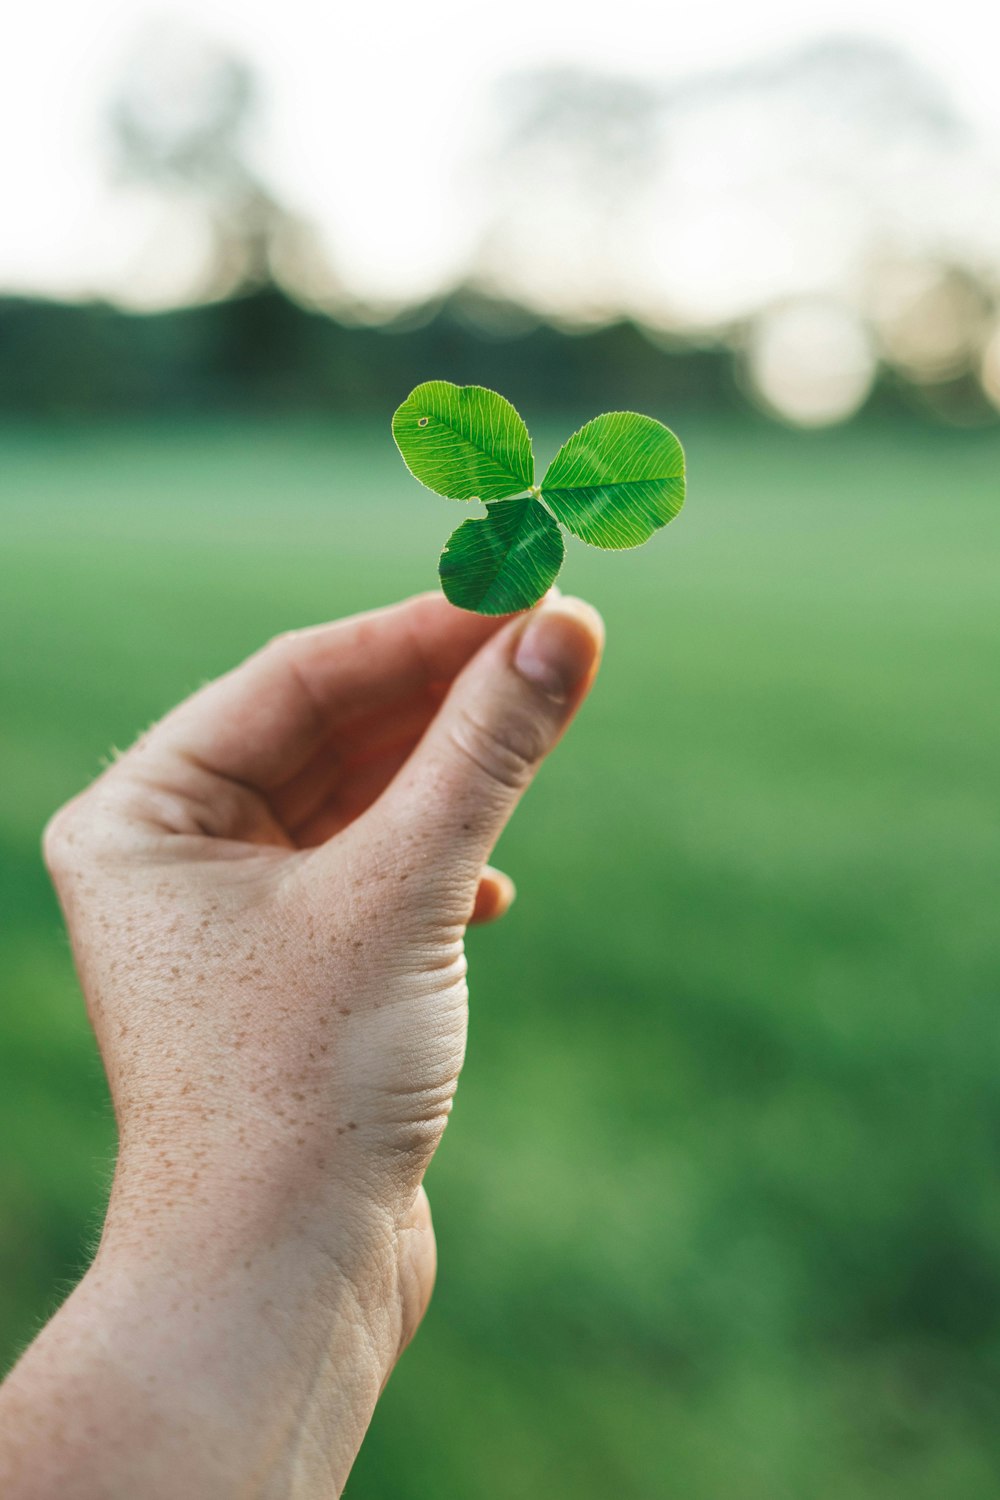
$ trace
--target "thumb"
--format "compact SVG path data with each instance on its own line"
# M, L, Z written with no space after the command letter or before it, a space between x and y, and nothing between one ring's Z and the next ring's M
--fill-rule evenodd
M395 846L397 860L418 865L430 885L438 873L470 908L482 868L525 789L579 707L596 673L604 640L604 624L595 609L580 600L552 594L527 615L518 616L485 643L460 674L412 756L368 815Z

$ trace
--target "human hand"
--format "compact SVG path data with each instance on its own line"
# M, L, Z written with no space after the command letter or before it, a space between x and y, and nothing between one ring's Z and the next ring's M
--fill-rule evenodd
M91 1271L4 1388L8 1412L18 1409L13 1495L119 1496L332 1495L342 1486L383 1383L427 1306L436 1259L422 1177L444 1129L465 1050L465 924L504 911L512 888L484 864L518 799L590 687L602 645L601 621L588 606L558 596L506 623L466 614L429 595L366 616L284 636L173 711L53 819L45 851L63 906L119 1124L120 1152L102 1242ZM16 1468L16 1452L30 1452L37 1392L45 1391L76 1414L48 1459L50 1488L29 1488L38 1463ZM94 1429L93 1395L115 1431L148 1433L142 1445L120 1443L99 1487L88 1488L79 1448ZM67 1377L66 1340L78 1351L79 1372Z

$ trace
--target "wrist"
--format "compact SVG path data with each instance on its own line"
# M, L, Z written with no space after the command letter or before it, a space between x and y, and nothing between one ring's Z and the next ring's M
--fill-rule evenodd
M310 1256L301 1247L283 1244L244 1246L244 1259L200 1268L191 1257L163 1265L109 1248L95 1262L92 1294L102 1320L109 1318L121 1359L130 1371L133 1391L167 1429L167 1452L177 1444L201 1453L191 1476L216 1473L205 1494L226 1496L225 1477L236 1493L260 1491L282 1496L340 1493L396 1356L388 1320L373 1315L374 1295L342 1272L321 1250Z
M119 1160L93 1273L103 1272L134 1286L172 1286L179 1311L214 1307L220 1316L254 1297L260 1309L271 1308L286 1338L322 1333L345 1318L362 1331L365 1345L383 1380L399 1350L399 1265L400 1215L349 1180L333 1178L307 1186L252 1159L179 1175L159 1159L151 1161L148 1151L133 1150Z
M132 1465L106 1493L218 1499L251 1491L290 1497L339 1494L404 1338L405 1322L398 1242L385 1214L342 1197L337 1215L328 1202L322 1222L291 1211L283 1219L252 1202L220 1193L216 1213L205 1202L173 1199L132 1160L119 1168L105 1229L95 1260L72 1297L27 1357L59 1398L55 1404L78 1414L81 1432L148 1431L150 1439L122 1460ZM70 1468L78 1456L71 1436L66 1461ZM77 1353L67 1361L65 1339Z
M106 1233L90 1270L8 1380L0 1404L0 1472L11 1500L27 1500L71 1490L82 1499L143 1495L148 1500L223 1500L248 1493L299 1500L340 1494L391 1364L372 1335L367 1298L320 1254L309 1278L303 1275L304 1257L285 1246L257 1247L246 1264L200 1265L194 1256L166 1257L159 1245L138 1254L134 1237L124 1243Z

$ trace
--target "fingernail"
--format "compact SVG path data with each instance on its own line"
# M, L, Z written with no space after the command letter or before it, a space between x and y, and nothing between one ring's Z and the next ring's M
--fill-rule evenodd
M518 639L513 660L514 667L521 676L554 699L565 700L575 692L592 672L603 643L603 622L594 608L577 599L561 597L547 601L529 617Z

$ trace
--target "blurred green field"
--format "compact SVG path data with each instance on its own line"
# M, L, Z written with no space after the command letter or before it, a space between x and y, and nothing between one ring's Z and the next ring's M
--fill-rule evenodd
M1000 1481L1000 923L1000 435L871 423L817 436L704 417L683 426L692 475L688 511L642 552L608 557L571 542L561 586L592 597L609 621L606 669L578 726L533 790L499 854L521 891L508 921L471 939L471 1051L450 1130L429 1179L442 1265L428 1324L392 1379L347 1493L356 1500L466 1499L627 1500L993 1500ZM458 513L408 480L383 427L204 423L183 428L47 427L0 431L0 887L3 1001L0 1076L0 1355L9 1362L79 1272L97 1227L114 1149L110 1117L57 914L36 850L45 816L169 704L282 628L339 615L433 585L435 557Z

